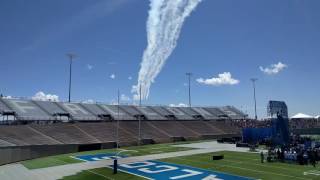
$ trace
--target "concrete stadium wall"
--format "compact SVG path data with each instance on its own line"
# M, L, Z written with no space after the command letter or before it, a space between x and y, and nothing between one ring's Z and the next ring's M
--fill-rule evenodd
M44 145L22 146L16 146L4 147L0 147L0 165L1 165L27 160L37 158L49 156L61 154L72 153L78 152L85 146L86 146L90 148L90 144L64 144L60 145ZM115 146L115 142L110 142L106 143L102 143L97 146L99 144L95 144L91 147L94 148L91 150L101 149L105 149L114 148Z

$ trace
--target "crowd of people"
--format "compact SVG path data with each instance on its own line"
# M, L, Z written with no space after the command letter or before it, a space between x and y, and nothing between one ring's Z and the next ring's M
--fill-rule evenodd
M290 126L292 129L296 129L313 128L320 128L320 119L291 119L290 122Z
M320 162L320 145L314 143L314 141L312 145L312 142L310 138L308 138L297 136L292 136L290 145L284 146L280 148L269 147L268 151L266 155L261 152L260 157L261 155L261 160L262 164L266 159L268 163L269 162L280 162L297 163L301 165L306 165L310 164L314 166L315 167L318 162L319 160Z
M317 163L320 159L320 149L318 148L315 148L306 150L298 149L291 149L287 150L283 149L270 149L267 154L266 159L269 162L276 162L274 161L282 162L297 163L301 165L305 165L312 164L315 168ZM262 152L261 157L261 162L263 163L265 159L265 156Z
M270 127L272 126L272 122L270 119L258 120L246 119L244 120L233 120L231 123L231 125L241 128L255 128ZM320 119L290 119L289 122L289 128L291 129L295 129L314 128L320 128Z

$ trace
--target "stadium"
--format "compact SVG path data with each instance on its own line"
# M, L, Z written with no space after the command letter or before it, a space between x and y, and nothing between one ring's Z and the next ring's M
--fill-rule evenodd
M320 1L268 0L264 1L246 0L239 1L231 0L216 1L212 0L63 0L47 1L1 0L0 5L0 40L0 180L229 180L320 180L320 148L319 83Z
M231 106L219 107L183 107L116 105L58 102L0 98L0 107L3 120L0 129L1 150L0 157L2 179L11 179L15 176L25 179L142 179L253 179L317 179L318 171L311 166L305 166L275 162L261 165L258 151L266 151L262 146L257 148L261 150L254 152L250 152L249 146L240 141L244 138L242 129L257 127L269 127L270 120L259 121L250 119L241 111ZM320 121L315 119L316 124L310 128L296 125L289 130L298 134L314 132L318 134ZM281 107L282 103L271 101L268 108L271 113L287 106ZM117 175L113 171L113 164L115 159L119 162ZM215 157L219 159L223 156L222 160L214 160Z

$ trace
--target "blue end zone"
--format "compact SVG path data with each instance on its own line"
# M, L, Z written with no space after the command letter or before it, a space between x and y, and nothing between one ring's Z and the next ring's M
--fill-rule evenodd
M244 177L213 171L208 170L194 167L163 162L157 161L141 161L143 162L138 162L126 164L122 164L118 166L119 170L127 173L146 178L146 179L163 180L169 179L174 180L234 180L253 180L250 178ZM118 158L123 158L128 156L118 156L114 153L107 153L105 154L83 155L72 157L84 161L91 161L108 160ZM109 168L113 168L113 166L109 166Z
M123 158L128 156L122 156L124 155L117 156L116 153L105 153L103 154L87 155L71 156L73 158L84 161L98 161L103 160L118 159Z
M174 180L178 179L187 180L251 180L251 178L244 177L232 175L224 173L197 168L192 167L188 166L174 164L156 161L145 161L141 162L137 162L128 164L123 164L119 165L119 170L125 172L139 176L149 179L160 180L170 179Z

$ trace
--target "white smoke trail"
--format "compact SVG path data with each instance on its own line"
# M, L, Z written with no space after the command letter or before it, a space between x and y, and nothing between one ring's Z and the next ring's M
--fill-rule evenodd
M150 5L149 16L147 22L147 36L148 44L144 52L139 73L138 80L138 84L132 87L132 93L134 93L134 99L139 99L140 89L141 86L141 95L142 99L148 98L149 92L150 87L154 80L160 72L166 61L173 51L177 45L177 41L179 37L181 29L185 20L197 6L202 0L150 0Z

